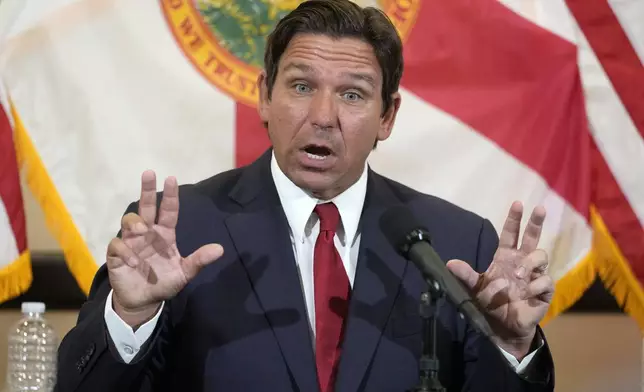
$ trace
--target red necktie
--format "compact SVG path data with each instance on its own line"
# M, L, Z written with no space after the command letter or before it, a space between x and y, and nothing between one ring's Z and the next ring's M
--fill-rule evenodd
M320 232L316 241L314 253L314 274L316 337L316 361L319 383L321 392L332 392L334 388L334 382L340 357L342 340L344 329L344 321L347 315L350 286L348 278L340 256L334 244L334 236L340 220L338 209L333 203L326 203L316 205L314 212L318 215L320 223Z

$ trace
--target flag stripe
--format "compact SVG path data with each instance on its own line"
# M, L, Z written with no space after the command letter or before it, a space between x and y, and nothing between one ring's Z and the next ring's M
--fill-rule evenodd
M4 202L0 198L0 268L10 263L19 256L19 252L18 247L13 229L11 225L9 216L5 208Z
M505 150L540 174L546 182L581 214L588 218L589 204L590 159L588 145L590 137L587 128L583 98L576 60L576 47L567 41L519 16L495 0L484 0L473 2L466 0L431 0L423 2L418 19L424 22L415 27L405 49L406 67L402 82L405 87L420 97L463 121L492 140Z
M629 39L632 46L643 64L644 64L644 23L641 22L644 20L644 3L640 0L609 0L609 4L615 15L619 21L622 28Z
M235 125L236 129L235 144L235 162L237 168L251 163L263 153L270 146L270 142L267 132L262 123L256 108L237 102L235 109Z
M593 181L592 200L605 225L624 256L631 266L637 279L644 285L644 231L634 211L626 199L604 158L594 142L592 145Z
M2 104L0 104L0 201L4 204L16 241L19 253L25 251L27 247L26 226L21 188L20 183L18 167L13 139L13 133L8 116Z
M628 37L625 33L620 23L609 4L606 0L567 0L567 3L577 22L605 71L641 136L644 137L644 68Z

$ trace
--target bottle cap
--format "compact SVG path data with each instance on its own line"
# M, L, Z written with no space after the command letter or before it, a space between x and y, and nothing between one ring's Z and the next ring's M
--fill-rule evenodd
M44 313L46 308L45 303L41 302L23 302L21 305L22 313Z

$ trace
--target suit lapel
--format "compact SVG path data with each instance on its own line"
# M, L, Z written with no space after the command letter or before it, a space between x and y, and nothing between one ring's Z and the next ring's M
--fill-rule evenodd
M379 225L379 219L386 209L400 202L380 176L370 172L366 199L360 225L361 239L358 263L351 300L339 371L336 386L336 392L356 392L372 358L388 319L408 263L397 254L381 232Z
M289 236L288 224L277 195L270 171L270 152L268 152L245 171L230 197L242 205L243 211L230 215L226 220L226 224L239 257L247 271L254 290L270 324L288 367L299 390L306 391L317 391L318 387L314 355L308 319L298 272Z

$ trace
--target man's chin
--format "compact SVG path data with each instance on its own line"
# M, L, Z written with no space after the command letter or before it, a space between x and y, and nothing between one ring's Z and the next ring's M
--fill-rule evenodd
M329 172L301 169L296 172L292 180L297 186L316 197L322 199L329 199L335 196L337 192L336 187L337 182Z

